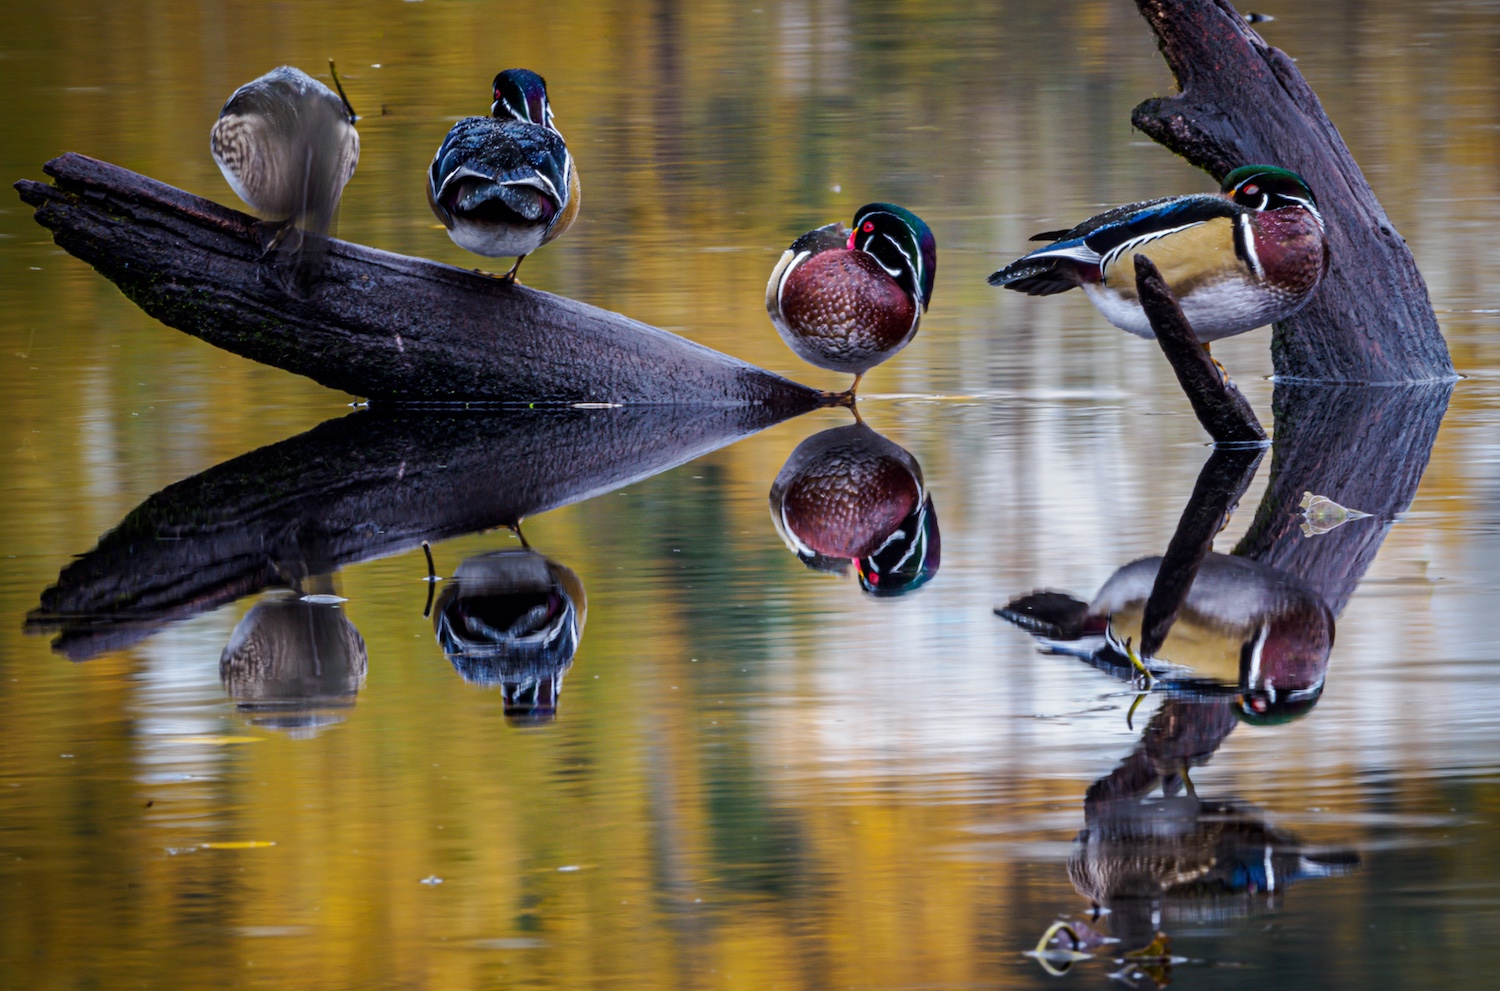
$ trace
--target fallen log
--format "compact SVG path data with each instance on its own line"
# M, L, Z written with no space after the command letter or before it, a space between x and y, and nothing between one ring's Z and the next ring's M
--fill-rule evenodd
M675 335L596 307L454 267L336 240L329 241L321 274L307 293L289 294L263 263L255 218L114 165L71 153L46 163L53 185L23 179L15 186L60 246L97 269L141 308L161 322L239 355L287 370L378 404L482 403L761 404L799 411L817 406L821 393Z
M1156 141L1219 179L1237 166L1254 163L1276 164L1296 171L1310 184L1326 222L1332 264L1310 304L1273 328L1272 353L1277 378L1358 383L1386 383L1454 380L1453 368L1422 277L1405 242L1391 224L1340 135L1292 59L1263 40L1227 0L1136 0L1179 84L1179 95L1145 100L1133 110L1132 124Z

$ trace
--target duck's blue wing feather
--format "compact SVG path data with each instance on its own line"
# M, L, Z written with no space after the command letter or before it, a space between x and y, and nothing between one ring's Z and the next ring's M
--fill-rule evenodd
M472 209L485 199L498 198L529 220L539 209L536 196L526 190L535 190L551 201L551 213L559 212L566 202L571 161L563 138L549 128L513 120L471 116L459 121L449 132L433 160L429 176L431 198L434 202L463 210ZM458 200L447 193L459 183Z
M1244 208L1221 196L1202 194L1155 199L1118 207L1097 215L1068 231L1059 233L1055 242L1026 255L990 276L988 282L1036 295L1043 295L1066 291L1086 280L1098 279L1098 267L1106 257L1128 250L1132 245L1220 217L1232 217L1245 212Z

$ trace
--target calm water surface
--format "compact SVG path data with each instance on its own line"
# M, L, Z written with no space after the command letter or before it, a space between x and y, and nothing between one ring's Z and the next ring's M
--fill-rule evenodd
M1261 540L1264 561L1303 577L1338 613L1324 690L1284 720L1236 718L1230 695L1180 690L1138 696L1126 679L1038 645L993 610L1039 587L1090 599L1122 565L1166 549L1210 451L1157 349L1109 328L1081 298L1034 300L989 289L982 277L1026 248L1025 237L1132 198L1208 189L1207 179L1129 129L1129 108L1172 82L1130 3L653 3L89 4L5 4L0 57L0 171L12 181L71 149L234 203L206 150L210 122L235 86L286 61L317 72L334 56L360 113L364 153L341 210L341 237L472 267L434 224L419 177L452 119L485 110L492 73L516 63L543 72L584 181L579 225L525 265L528 283L618 310L825 389L843 379L799 364L773 334L760 303L766 273L792 236L879 198L910 205L934 227L941 259L934 304L914 345L865 380L863 451L919 470L941 531L938 573L911 595L884 598L801 563L776 532L767 493L798 445L852 418L830 410L775 425L657 419L632 411L476 417L380 417L302 379L238 359L154 322L49 240L20 202L0 203L0 553L0 986L23 988L973 988L1134 986L1331 988L1492 986L1500 961L1500 255L1493 250L1500 137L1500 6L1490 2L1266 4L1266 36L1298 58L1422 266L1463 381L1451 391L1295 406L1215 549ZM1303 538L1291 466L1323 445L1355 460L1319 492L1358 491L1376 516ZM1055 919L1085 920L1096 899L1114 911L1089 924L1122 938L1054 978L1026 953ZM1215 347L1270 424L1268 332ZM81 587L99 621L28 633L27 615ZM1120 962L1161 929L1175 960ZM524 648L492 646L509 625L542 631ZM525 550L506 514L524 515Z

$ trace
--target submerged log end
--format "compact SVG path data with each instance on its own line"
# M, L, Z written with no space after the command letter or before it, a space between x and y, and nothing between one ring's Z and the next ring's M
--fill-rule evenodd
M1168 286L1153 263L1145 255L1137 254L1134 259L1138 295L1162 350L1170 363L1201 424L1217 444L1263 444L1268 438L1249 403L1234 385L1228 381L1197 337Z

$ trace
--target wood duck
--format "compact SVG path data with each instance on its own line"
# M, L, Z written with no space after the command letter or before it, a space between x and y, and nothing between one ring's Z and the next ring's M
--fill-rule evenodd
M328 231L343 189L356 169L360 146L355 114L345 98L297 68L283 65L240 87L229 97L211 131L210 151L230 186L251 208L271 220L283 223L270 247L275 248L292 225L320 233Z
M468 117L457 122L442 142L429 169L428 201L456 245L486 257L516 257L516 261L503 278L514 283L523 257L562 234L576 218L580 203L580 185L574 162L561 134L556 129L543 78L527 69L505 69L494 78L491 117Z
M1151 259L1162 273L1199 340L1205 344L1289 317L1309 301L1330 263L1322 216L1306 183L1294 172L1274 166L1250 165L1235 169L1224 178L1220 193L1161 198L1114 208L1069 230L1044 232L1031 239L1053 241L989 276L988 283L1033 295L1049 295L1081 287L1095 307L1115 326L1149 339L1155 335L1136 295L1134 255L1140 253Z
M941 544L936 513L923 482L920 466L910 453L861 423L825 430L803 441L791 454L773 484L769 496L772 519L785 544L810 568L844 574L852 566L862 589L875 597L902 596L925 585L939 570Z
M1333 613L1321 596L1294 575L1250 559L1211 552L1205 557L1170 632L1155 656L1144 659L1163 688L1232 698L1236 717L1256 725L1285 721L1307 713L1321 697L1335 630ZM1140 643L1142 619L1163 558L1146 557L1118 569L1088 604L1059 592L1044 591L1021 596L995 612L1038 638L1047 649L1083 657L1100 668L1130 677L1130 642Z
M803 359L819 367L854 374L854 383L843 397L852 399L864 372L899 352L915 335L931 298L936 265L936 242L926 223L909 211L891 204L871 203L857 211L852 232L835 223L810 231L794 241L775 266L767 286L766 305L772 321L786 344Z

